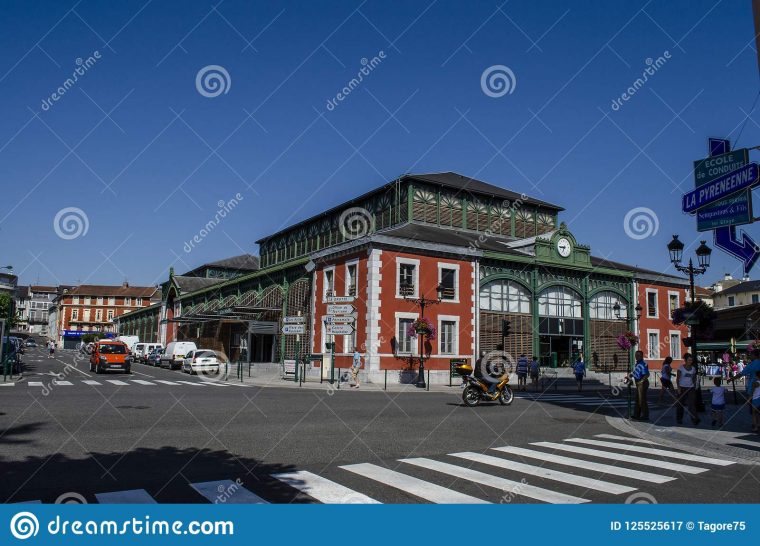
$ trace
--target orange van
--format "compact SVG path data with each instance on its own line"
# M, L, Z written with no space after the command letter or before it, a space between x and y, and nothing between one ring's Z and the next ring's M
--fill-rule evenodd
M120 341L102 340L95 343L93 347L90 359L90 371L95 373L116 372L131 373L131 363L132 359L131 354L127 345Z

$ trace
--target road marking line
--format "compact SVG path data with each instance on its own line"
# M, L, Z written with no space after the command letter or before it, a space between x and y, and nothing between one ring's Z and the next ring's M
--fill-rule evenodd
M597 449L592 449L551 442L536 442L531 445L587 455L594 457L616 460L666 470L672 470L692 474L700 474L709 470L706 468L696 467L652 459L645 458L604 451Z
M44 385L44 383L43 382L31 381L27 384L31 387L43 387Z
M407 475L369 463L353 464L339 467L340 468L403 491L420 498L438 504L491 504L487 501L474 497Z
M612 442L588 439L576 438L569 438L564 441L570 442L579 443L622 450L626 452L630 451L640 453L665 457L676 458L683 460L701 463L712 464L718 466L726 466L733 465L733 462L704 456L695 455L688 453L652 448L635 445L629 445Z
M130 384L128 383L123 381L117 380L105 380L109 383L120 386L127 386Z
M659 445L658 443L653 441L637 438L620 436L612 434L598 434L594 437L603 438L617 440L621 440L631 442L635 442L654 445Z
M58 386L73 386L73 383L69 381L61 380L53 380L51 385Z
M522 463L506 459L473 452L451 453L451 456L462 458L470 461L524 473L528 475L578 486L613 494L619 494L628 493L636 490L636 488L559 471Z
M223 387L228 387L229 385L212 381L208 381L210 382L201 382L205 385Z
M178 383L170 381L162 380L157 380L159 379L155 380L158 383L160 383L168 385L177 386L178 384Z
M134 374L142 375L148 377L153 378L154 376L140 372L133 370L130 371Z
M101 385L103 384L99 382L94 380L82 380L82 383L89 385Z
M133 383L136 383L141 385L145 385L156 386L155 383L149 381L143 380L134 379L130 381Z
M538 487L522 482L518 482L491 475L475 470L426 458L412 458L408 459L400 459L401 462L414 465L422 468L432 470L451 476L501 490L513 492L514 494L553 504L580 504L589 502L589 500Z
M189 385L198 386L204 386L205 384L197 382L186 381L182 380L177 380L177 383L185 384Z
M293 487L319 501L325 504L382 504L374 499L320 476L307 471L298 471L289 473L274 474L273 477Z
M215 504L269 504L267 501L232 480L222 480L197 483L193 483L189 485L209 501Z
M0 386L15 386L15 382L7 382L5 383L0 383Z
M675 480L676 478L665 476L643 471L630 469L625 467L594 462L523 448L507 446L505 447L491 448L497 451L545 461L552 463L597 471L606 475L621 476L647 482L660 484Z
M145 489L137 489L133 490L128 490L95 494L95 496L99 503L104 504L155 504L156 502L150 494Z

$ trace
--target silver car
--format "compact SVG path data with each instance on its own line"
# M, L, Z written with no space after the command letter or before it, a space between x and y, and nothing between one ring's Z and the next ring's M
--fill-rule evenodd
M219 373L220 365L224 361L214 350L206 349L198 349L188 352L185 356L182 366L182 371L186 373L197 374L198 372L214 374Z

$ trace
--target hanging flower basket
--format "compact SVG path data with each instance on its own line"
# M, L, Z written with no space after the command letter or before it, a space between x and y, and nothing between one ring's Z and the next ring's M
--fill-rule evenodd
M714 336L713 325L714 321L717 317L717 314L711 306L705 304L700 300L695 302L688 302L682 307L675 309L672 313L671 318L673 325L679 325L684 324L690 327L693 333L695 333L700 341L708 341L712 340Z
M618 336L617 341L619 348L626 350L630 350L633 346L638 345L639 339L632 331L628 331Z
M407 329L407 335L410 337L416 337L419 335L423 335L429 340L434 340L436 337L437 329L429 319L425 318L420 318L412 322Z
M746 349L747 353L750 353L757 349L760 349L760 340L753 340L748 343Z

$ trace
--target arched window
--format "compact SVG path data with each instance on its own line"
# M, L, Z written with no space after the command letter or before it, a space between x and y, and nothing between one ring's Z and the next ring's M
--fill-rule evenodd
M549 317L582 318L582 306L580 296L577 292L570 288L562 286L556 286L545 289L539 296L538 302L539 306L539 315Z
M503 279L491 281L480 288L480 309L484 311L492 311L510 313L519 313L530 314L530 294L528 290L519 283Z
M627 319L627 300L615 292L611 291L602 291L593 296L590 302L589 314L591 319L606 320L617 320L618 318L613 309L616 303L620 306L620 319Z

